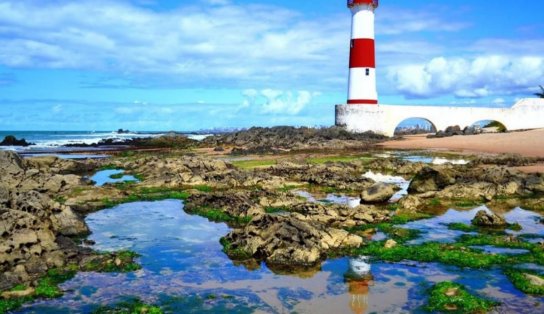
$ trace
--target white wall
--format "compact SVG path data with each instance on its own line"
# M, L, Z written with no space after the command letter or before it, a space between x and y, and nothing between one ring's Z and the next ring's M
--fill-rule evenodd
M431 122L439 130L443 130L450 126L458 125L462 128L472 125L476 122L484 120L494 120L500 122L509 130L516 130L544 128L544 99L531 98L518 101L512 108L495 108L461 107L419 106L381 105L377 106L361 105L336 105L336 125L345 125L350 132L362 132L371 131L388 136L393 136L396 128L402 121L411 118L422 118Z

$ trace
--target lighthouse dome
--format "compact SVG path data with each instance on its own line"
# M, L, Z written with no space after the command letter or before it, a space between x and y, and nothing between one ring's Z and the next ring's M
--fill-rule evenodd
M367 5L372 6L376 9L379 5L379 0L348 0L347 3L348 7L351 8L358 5Z

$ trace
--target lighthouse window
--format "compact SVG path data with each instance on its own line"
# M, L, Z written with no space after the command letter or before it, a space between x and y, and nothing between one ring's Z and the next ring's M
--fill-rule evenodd
M366 76L369 76L370 72L370 71L367 67L366 72Z

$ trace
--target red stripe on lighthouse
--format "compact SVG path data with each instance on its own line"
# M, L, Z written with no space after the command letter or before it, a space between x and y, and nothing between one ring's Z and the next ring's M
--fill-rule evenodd
M378 101L376 100L356 100L350 99L352 100L348 100L347 103L353 105L377 105L378 103Z
M376 65L375 60L375 41L372 39L351 39L350 64L350 68L375 68Z

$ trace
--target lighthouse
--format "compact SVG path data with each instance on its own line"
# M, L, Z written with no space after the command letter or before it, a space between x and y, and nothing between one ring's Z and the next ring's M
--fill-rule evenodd
M375 17L375 10L379 4L379 0L348 0L347 4L352 13L352 26L350 48L349 73L348 98L347 104L351 105L377 105L378 101L376 85L375 39L374 25Z

